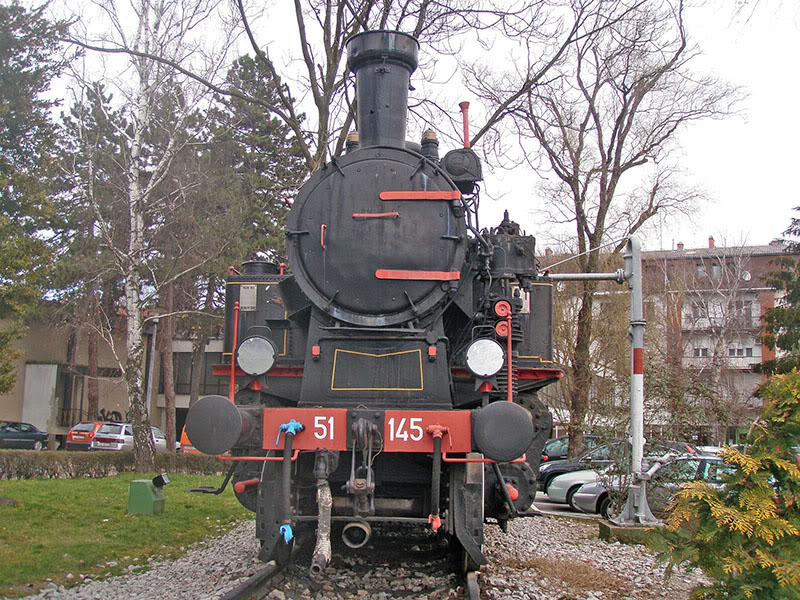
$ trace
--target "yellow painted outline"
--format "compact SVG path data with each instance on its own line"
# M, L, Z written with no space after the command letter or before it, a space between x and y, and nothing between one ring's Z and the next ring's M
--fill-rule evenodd
M331 391L420 391L424 390L424 381L422 357L422 351L419 349L404 351L382 354L376 354L340 349L335 349L334 354L333 365L330 388ZM335 374L337 357L339 352L359 355L377 358L407 354L417 353L419 357L419 363L421 387L415 388L348 388L334 387Z
M522 359L534 359L538 360L543 363L554 363L554 361L550 360L546 360L542 359L540 355L534 356L522 356L522 355L517 358Z

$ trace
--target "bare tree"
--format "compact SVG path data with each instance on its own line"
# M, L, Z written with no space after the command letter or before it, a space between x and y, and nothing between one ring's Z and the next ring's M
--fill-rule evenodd
M696 433L697 424L704 421L706 415L693 399L705 395L706 389L693 370L684 367L684 357L690 352L689 341L683 333L685 323L684 314L692 288L692 282L681 269L677 269L666 260L648 258L646 262L645 293L645 311L648 333L647 352L645 366L648 384L645 388L645 419L661 433L674 440L691 440Z
M698 51L690 46L684 27L684 4L680 1L649 2L633 8L614 23L570 46L562 61L549 72L549 80L533 87L506 110L513 114L516 135L532 157L532 165L551 178L541 187L551 205L550 221L573 224L582 272L597 272L600 265L598 250L614 239L636 231L655 214L680 208L695 197L692 192L675 195L673 187L663 185L672 167L670 151L675 148L675 134L692 121L729 115L738 91L709 76L697 77L689 68ZM571 455L581 451L584 423L589 406L594 310L595 281L583 283L570 367L572 384L569 392ZM492 97L485 92L493 83L485 78L475 90L490 101ZM536 163L540 157L546 167ZM642 188L637 194L635 183Z
M622 423L629 414L629 410L620 400L625 398L629 383L630 367L628 359L629 343L623 334L628 325L628 294L615 282L600 285L595 292L594 308L598 323L593 332L593 340L589 351L591 367L589 402L585 423L586 431L617 438L625 427ZM574 342L577 333L578 315L581 307L582 287L579 282L559 282L554 289L553 318L554 361L565 370L565 377L556 385L541 391L542 397L553 411L556 422L569 423L571 379L573 375L568 368L573 361L575 349ZM622 266L619 255L606 252L601 257L606 271L612 271ZM579 269L577 260L569 260L560 266L559 272L573 272ZM569 252L556 257L560 262L575 253ZM545 268L548 262L554 262L548 257L542 257L542 263Z
M354 0L336 3L329 0L294 0L294 11L297 27L296 48L303 60L281 67L260 47L251 29L244 0L236 0L252 46L260 60L267 65L275 79L283 82L276 103L270 106L294 131L302 146L308 170L312 172L321 167L329 157L338 157L344 149L346 137L355 120L355 98L344 62L346 40L357 32L373 29L392 29L406 32L416 37L428 50L423 58L422 71L432 71L438 57L457 54L470 40L475 41L482 33L511 36L530 36L533 31L541 33L556 18L549 12L550 4L542 0L530 2L506 2L502 8L489 0ZM444 112L431 99L423 96L411 100L411 109L436 128ZM558 30L565 35L558 41L564 46L574 41L572 31ZM304 113L305 121L299 116L310 103L314 109ZM491 126L504 115L493 115ZM586 4L603 3L593 0Z
M135 0L128 8L109 0L97 0L94 4L100 13L81 37L73 34L83 47L101 47L126 58L116 76L106 73L106 80L124 102L126 123L114 121L121 148L118 167L124 176L124 221L110 219L95 197L90 197L98 229L113 254L115 268L124 280L124 310L127 324L126 353L119 361L126 380L134 431L137 469L146 469L152 465L154 450L150 429L143 365L145 330L156 316L149 310L162 287L210 260L211 252L198 252L197 241L187 240L170 248L171 256L165 257L158 245L160 233L169 222L176 205L186 201L194 186L200 185L202 178L196 174L193 181L168 176L176 158L194 140L190 120L209 91L206 87L187 81L166 64L145 57L154 54L201 74L204 79L213 79L226 60L224 51L211 52L197 32L217 18L220 0ZM232 39L218 26L217 48L226 48Z
M294 0L293 14L297 35L291 54L295 58L282 65L268 46L260 44L250 23L275 15L249 5L243 0L235 0L236 10L258 59L278 86L278 94L269 98L252 97L241 91L223 87L216 81L156 47L131 47L100 40L90 42L73 37L66 39L86 49L106 53L126 53L138 59L150 59L200 83L213 91L261 105L279 117L295 134L309 173L321 168L329 157L336 158L343 151L347 134L354 124L355 110L351 79L344 64L346 40L352 35L370 29L395 29L414 35L427 49L420 69L424 77L431 78L440 58L452 56L470 79L481 78L474 66L463 60L464 49L478 47L485 54L498 38L524 45L532 59L522 82L494 97L496 104L487 110L486 119L472 139L473 144L491 132L511 114L515 105L536 87L572 44L592 37L597 31L612 25L644 0L521 0L499 3L489 0L353 0L343 2L324 0ZM411 100L411 110L427 125L440 130L460 130L448 107L443 109L425 87L423 93ZM564 6L575 7L571 20L563 17Z
M754 409L749 402L761 381L759 375L751 372L751 364L758 361L760 325L759 294L753 288L750 271L750 253L744 244L726 247L722 245L695 261L691 288L683 314L684 327L692 336L686 340L686 361L693 376L704 384L707 393L696 395L693 399L705 411L705 423L712 429L711 436L715 442L727 441L727 429L744 426L752 421Z

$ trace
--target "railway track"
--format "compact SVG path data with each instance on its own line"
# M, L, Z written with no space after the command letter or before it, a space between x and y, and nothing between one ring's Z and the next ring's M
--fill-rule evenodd
M313 543L303 544L294 552L291 563L284 567L270 563L246 581L223 596L221 600L257 600L279 597L289 600L322 597L329 599L362 598L366 599L379 598L387 600L424 597L430 600L459 599L480 600L477 573L461 574L447 541L425 529L408 526L395 531L377 526L370 543L363 549L355 550L348 548L334 536L333 561L318 579L310 575L309 568ZM274 595L276 589L281 593Z

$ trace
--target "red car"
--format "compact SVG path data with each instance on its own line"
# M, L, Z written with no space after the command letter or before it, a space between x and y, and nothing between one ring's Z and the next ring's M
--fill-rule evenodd
M67 436L66 445L66 450L89 450L92 441L96 433L106 422L100 421L91 421L87 422L81 422L74 426L69 432Z

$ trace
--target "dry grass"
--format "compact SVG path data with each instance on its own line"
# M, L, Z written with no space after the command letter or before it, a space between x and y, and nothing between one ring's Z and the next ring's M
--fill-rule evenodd
M509 559L504 565L517 570L533 570L544 580L557 580L576 593L599 590L603 591L604 598L616 599L625 597L631 593L632 587L626 580L620 577L606 572L588 563L538 557L523 560L517 559ZM561 600L568 600L572 596L562 595Z

